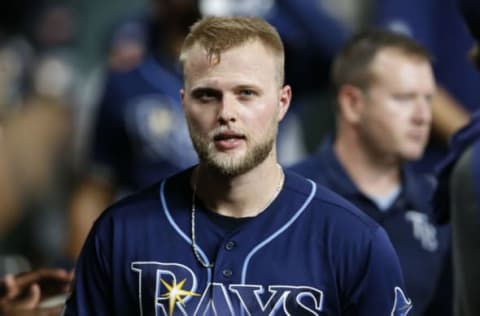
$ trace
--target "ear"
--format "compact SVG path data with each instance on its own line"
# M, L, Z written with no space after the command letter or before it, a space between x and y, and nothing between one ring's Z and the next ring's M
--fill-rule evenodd
M290 85L286 85L281 88L280 92L279 103L278 122L279 122L283 119L289 108L292 96L292 91Z
M343 119L350 123L354 124L360 121L365 106L364 97L364 92L359 88L355 86L351 85L343 85L339 90L337 94L337 101L339 109L340 115Z

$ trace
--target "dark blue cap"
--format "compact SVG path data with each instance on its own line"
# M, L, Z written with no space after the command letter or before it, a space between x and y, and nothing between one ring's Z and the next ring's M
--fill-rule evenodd
M458 4L460 9L460 11L464 18L464 20L471 33L477 41L480 41L480 0L458 0Z

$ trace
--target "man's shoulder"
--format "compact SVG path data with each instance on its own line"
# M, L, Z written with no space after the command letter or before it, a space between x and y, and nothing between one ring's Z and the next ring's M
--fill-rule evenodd
M407 164L403 169L404 178L402 186L403 186L407 193L407 197L415 204L422 204L424 209L430 209L429 205L430 205L433 194L438 184L438 181L434 174L428 173L418 172L414 170Z
M160 192L161 182L159 182L141 190L128 195L120 199L112 204L103 212L102 217L119 217L129 215L138 215L148 210L152 207L160 203Z
M342 174L338 169L341 168L333 151L333 138L329 135L321 142L316 151L300 161L290 166L289 169L301 175L311 179L318 183L326 184L331 178Z
M190 169L186 169L171 176L160 180L153 184L121 199L114 203L104 211L100 219L104 221L107 218L116 221L125 221L137 219L148 218L151 216L158 215L161 211L163 207L165 196L168 194L181 194L185 193L177 187L184 184L185 178L188 174ZM170 199L175 199L176 197L169 196Z
M286 189L291 191L292 201L304 199L308 205L298 222L297 227L311 239L316 241L329 255L335 267L345 267L350 275L355 275L364 273L363 269L368 266L376 268L386 264L391 269L393 263L397 269L398 262L392 245L385 231L381 226L352 204L337 194L325 187L292 172L288 175L295 180L289 181L289 185ZM351 262L357 262L354 266L350 265ZM378 273L382 274L379 268Z
M360 210L353 204L338 194L323 185L289 170L289 174L292 179L290 189L300 195L311 195L311 201L309 206L313 215L323 221L326 221L330 224L346 228L350 227L360 231L369 232L374 232L380 227L377 223Z

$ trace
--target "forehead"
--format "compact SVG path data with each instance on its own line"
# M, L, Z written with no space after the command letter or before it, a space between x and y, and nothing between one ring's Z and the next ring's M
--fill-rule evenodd
M242 81L246 84L249 82L257 84L275 83L278 76L279 58L268 49L258 40L253 40L232 48L230 48L220 54L220 61L217 62L209 60L206 50L198 44L195 45L187 52L184 64L184 74L185 84L188 85L195 83L199 84L217 80Z
M373 77L374 84L380 84L389 85L401 88L402 86L414 88L434 89L435 83L432 67L428 59L418 56L407 54L397 49L386 48L377 53L370 66Z

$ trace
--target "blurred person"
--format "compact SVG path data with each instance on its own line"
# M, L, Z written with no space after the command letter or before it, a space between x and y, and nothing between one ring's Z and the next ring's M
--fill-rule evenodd
M477 298L480 291L480 273L479 269L480 259L479 255L480 241L479 231L480 225L480 139L480 109L473 114L468 125L462 129L452 137L448 155L438 167L439 183L435 196L436 214L440 222L450 222L452 227L453 251L454 283L455 292L454 299L454 314L458 316L472 316L480 314L480 303ZM476 41L471 53L471 60L476 69L480 71L480 5L477 1L465 0L458 0L457 4L468 28ZM472 92L479 92L476 88Z
M66 289L72 278L72 274L60 269L47 268L37 269L36 265L41 265L44 258L33 252L26 251L19 244L16 232L24 236L38 236L41 232L31 231L32 227L21 226L25 218L48 216L38 206L48 202L57 187L59 178L56 172L62 169L58 167L66 157L62 154L68 146L70 126L69 121L70 113L64 105L51 99L32 96L14 111L4 113L0 122L0 250L0 274L3 278L0 282L0 314L9 316L18 315L58 315L60 302L56 304L57 308L36 310L47 302L47 296L65 293ZM48 242L40 246L50 252L47 261L52 262L58 259L53 245ZM51 227L42 227L50 231L56 231ZM61 287L56 288L57 282L62 283ZM58 240L63 237L57 235Z
M109 207L94 224L77 263L74 289L64 309L64 315L195 315L286 315L324 314L333 315L406 315L412 305L403 291L403 281L397 257L385 233L381 227L337 195L304 178L282 169L277 162L276 141L278 126L289 108L292 93L290 86L284 84L284 53L282 41L274 28L260 18L233 17L208 17L194 24L185 40L180 57L185 81L180 93L191 136L200 160L198 164L163 180Z
M6 37L0 38L0 129L0 212L7 217L1 216L0 233L0 251L2 257L7 255L22 256L33 266L56 263L59 259L61 246L63 239L64 197L69 186L71 151L71 138L74 103L73 88L75 79L74 60L70 45L73 41L73 34L69 27L63 27L70 23L68 14L60 14L63 18L47 18L47 16L59 16L57 13L65 9L65 5L50 6L40 1L30 8L29 20L22 33L5 33Z
M33 79L39 72L38 51L34 47L28 34L30 23L44 4L40 1L29 7L21 16L29 16L28 21L22 21L17 14L15 17L17 26L13 29L4 26L4 18L0 23L0 210L0 314L9 316L18 315L58 315L62 297L54 297L58 294L65 295L72 279L72 274L62 269L46 268L39 269L35 265L44 263L42 257L31 249L39 244L50 253L48 260L55 261L55 246L38 237L44 231L53 232L56 227L50 227L24 226L26 220L29 224L31 218L46 218L49 214L42 208L49 203L57 191L60 175L66 170L58 166L65 164L69 138L71 113L66 101L57 93L51 93L54 85L44 85L56 77L51 71L43 71L40 77ZM9 4L10 7L20 8L27 4L21 1L17 4ZM53 309L43 307L54 304L58 306ZM45 89L38 90L39 81ZM22 242L28 239L26 247ZM66 80L62 80L63 88ZM12 14L11 10L4 11ZM57 235L57 239L63 238Z
M196 0L152 0L150 15L125 22L114 31L111 39L110 64L90 137L90 142L83 174L72 195L69 211L69 235L67 239L66 255L72 262L76 259L89 229L102 210L115 199L149 185L158 179L171 174L183 168L194 164L197 160L189 137L186 123L182 113L178 92L181 87L181 75L177 62L178 52L190 25L200 17Z
M68 137L68 111L62 105L54 103L50 100L30 99L19 111L5 116L0 124L2 132L0 139L0 241L1 246L0 255L0 275L4 277L0 283L0 314L9 316L18 315L46 315L47 310L34 311L43 300L49 295L65 293L65 288L72 279L72 274L60 269L53 269L47 268L30 270L34 264L39 264L38 259L31 253L24 253L22 248L16 248L6 245L16 245L17 241L13 239L12 232L18 229L22 218L36 216L34 204L44 202L51 194L57 178L52 170L58 170L60 152L65 151L65 147ZM50 250L51 260L55 260L52 245L42 245ZM23 235L31 236L32 232L22 230ZM63 284L60 289L55 288L57 281ZM8 255L7 251L14 251L17 255ZM58 307L49 312L60 312Z
M435 165L446 155L448 142L452 135L468 122L471 114L477 109L480 102L480 95L475 92L480 83L480 78L470 65L463 53L474 43L472 37L465 28L460 15L456 9L454 0L425 0L420 2L412 0L376 0L373 7L373 18L378 25L409 36L428 49L434 59L433 66L435 75L438 85L437 92L432 107L433 115L431 136L423 157L413 164L416 171L432 173Z
M0 140L0 240L4 239L8 231L18 223L19 218L23 216L22 210L35 201L40 201L48 196L58 179L54 172L61 160L62 154L68 146L69 133L70 129L69 122L70 114L67 107L52 99L31 97L19 110L4 116L0 124L1 135Z
M369 30L355 35L338 54L333 65L332 80L337 92L337 128L334 137L324 141L316 154L291 168L297 172L328 187L354 204L376 221L386 230L398 254L405 278L406 287L413 302L412 315L451 315L448 295L452 292L447 280L443 283L443 277L448 276L449 260L449 228L434 225L430 200L434 187L428 178L412 171L406 163L421 157L428 138L432 116L431 107L435 92L435 83L429 54L424 48L403 35L380 30ZM439 303L446 307L441 311L433 310ZM443 290L448 294L443 297Z

